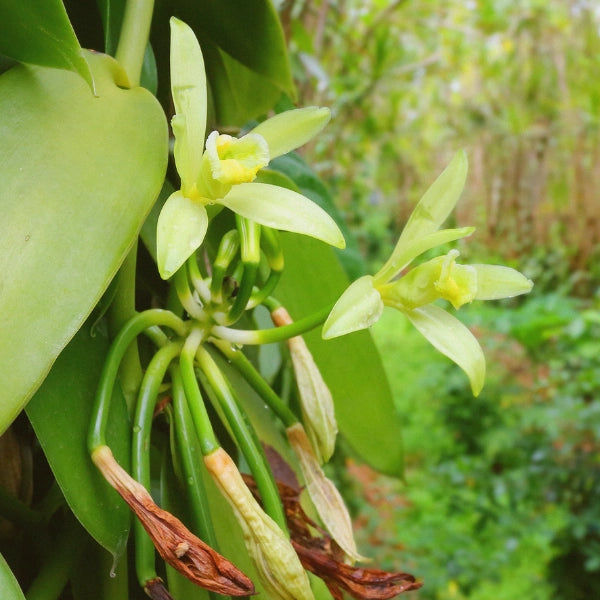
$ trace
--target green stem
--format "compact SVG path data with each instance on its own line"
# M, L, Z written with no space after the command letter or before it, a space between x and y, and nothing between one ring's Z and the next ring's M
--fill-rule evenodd
M150 441L153 415L159 390L169 365L180 352L183 344L175 342L164 346L154 355L148 366L141 385L136 408L132 440L132 476L148 490L151 486L150 463ZM135 518L134 522L135 538L135 559L136 571L139 583L143 588L147 582L156 578L154 545L139 520Z
M278 342L284 341L288 339L302 334L313 329L324 322L334 306L332 305L325 307L314 313L289 325L261 330L240 330L222 326L214 326L211 330L211 334L216 337L224 339L236 344L249 345L254 345Z
M203 339L204 330L196 329L189 334L180 357L180 368L183 386L196 431L199 439L202 453L205 456L213 452L220 447L213 430L198 384L194 370L194 357Z
M126 322L136 314L135 305L135 285L137 258L137 241L123 263L116 277L116 291L108 313L109 328L112 338L116 336ZM132 412L142 376L142 369L137 344L130 344L125 353L119 368L119 375L120 383L128 408Z
M52 600L59 597L69 578L70 573L78 560L85 540L83 529L71 513L66 513L64 521L59 530L59 537L49 551L39 572L25 594L26 600Z
M131 88L139 86L145 52L148 42L154 6L154 0L127 0L116 55L117 61L121 64L128 76Z
M211 519L210 510L202 481L202 476L199 468L202 463L202 457L198 445L198 441L184 389L180 369L174 365L171 369L172 389L172 399L174 422L174 428L178 453L183 467L183 483L188 493L195 527L201 539L213 548L218 550L218 543Z
M0 514L16 525L27 529L31 529L37 527L44 521L44 517L43 513L33 510L23 502L8 492L4 487L0 486Z
M260 443L253 429L232 390L216 363L204 347L200 347L196 354L199 365L219 401L235 439L247 462L257 484L265 511L280 527L283 531L287 532L286 518L276 484Z
M133 340L146 329L158 326L168 327L174 331L178 336L182 337L187 333L188 325L169 311L158 309L151 309L138 314L128 321L118 334L111 346L104 365L96 395L88 437L88 449L90 453L99 446L106 445L106 430L114 385L120 364L127 349Z
M194 298L190 289L186 265L184 264L173 276L173 282L179 299L184 309L191 317L202 321L205 318L205 314L201 306Z
M276 393L255 368L243 353L224 340L214 340L212 342L243 376L250 385L260 396L263 400L279 418L287 429L291 426L298 422L298 418Z

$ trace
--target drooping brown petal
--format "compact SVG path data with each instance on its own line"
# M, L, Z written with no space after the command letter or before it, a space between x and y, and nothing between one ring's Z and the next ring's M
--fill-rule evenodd
M344 553L325 531L307 516L299 501L301 491L277 481L278 488L285 510L287 523L292 539L292 544L305 568L324 580L335 600L342 600L344 591L358 600L388 600L402 593L420 588L423 584L412 575L400 572L388 572L376 569L351 566L343 562ZM252 492L258 497L256 485L250 476L245 474L244 478ZM314 536L313 531L319 534Z
M153 600L173 600L172 596L169 593L165 586L163 581L160 577L156 577L156 578L149 580L145 583L144 590L147 595Z
M224 595L243 596L255 594L254 586L250 579L225 558L190 532L178 519L155 504L147 490L118 465L108 447L102 446L94 450L91 457L109 483L113 486L134 512L149 535L163 560L196 584L204 588Z
M297 552L304 567L325 581L330 591L336 600L342 600L343 596L341 590L345 590L349 595L359 600L388 600L404 592L418 589L422 586L422 582L416 581L414 576L400 572L388 572L376 569L355 567L335 560L322 551L305 547L292 540L292 544Z

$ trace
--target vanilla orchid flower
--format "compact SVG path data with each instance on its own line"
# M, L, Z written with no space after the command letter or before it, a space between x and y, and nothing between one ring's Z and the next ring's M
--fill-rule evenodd
M200 46L191 28L177 18L171 18L171 88L175 111L171 124L175 138L174 155L176 167L181 179L181 187L168 198L159 216L157 228L157 258L160 275L164 279L170 278L203 242L209 223L208 205L220 205L264 226L309 235L339 248L346 247L343 235L331 217L311 200L296 192L273 185L253 182L259 170L268 165L269 161L302 145L316 135L329 122L330 112L325 108L310 107L287 111L267 120L239 139L215 131L208 136L204 150L207 109L206 75Z
M404 229L390 258L374 276L363 276L350 285L336 303L323 328L323 337L327 339L370 327L380 319L384 306L390 306L402 312L429 342L463 369L469 378L473 394L478 395L483 386L485 375L485 359L480 345L469 329L447 311L432 303L439 299L448 300L456 309L473 300L489 300L516 296L530 291L533 283L518 271L501 265L463 265L455 263L459 251L452 250L445 256L434 258L402 274L415 258L435 247L470 235L475 228L439 229L455 206L464 187L467 171L467 160L464 152L459 152L427 191L415 208Z

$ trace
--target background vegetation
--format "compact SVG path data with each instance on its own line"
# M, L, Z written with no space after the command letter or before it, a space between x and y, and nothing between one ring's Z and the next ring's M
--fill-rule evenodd
M455 219L461 224L477 224L478 230L469 243L470 259L509 261L537 282L533 293L523 302L469 307L461 311L477 333L485 322L489 377L481 397L472 399L464 376L421 340L396 313L374 328L394 389L404 428L408 470L406 485L355 466L348 483L361 491L362 537L378 560L412 569L427 581L418 598L508 599L518 597L573 600L600 596L600 456L600 295L600 198L600 84L596 75L600 59L600 10L595 2L558 0L514 2L499 0L434 2L334 0L291 4L286 19L304 102L333 106L334 119L308 158L329 183L369 262L379 267L416 200L458 147L465 147L470 159L470 177Z

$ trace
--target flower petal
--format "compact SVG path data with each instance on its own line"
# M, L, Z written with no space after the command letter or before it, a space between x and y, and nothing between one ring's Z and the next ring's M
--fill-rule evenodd
M498 265L475 264L470 266L477 271L477 291L475 299L482 300L491 300L503 298L508 298L527 293L532 289L533 282L518 271L509 267Z
M200 203L185 197L181 191L175 191L166 201L159 215L157 226L157 258L159 273L163 279L167 279L173 275L203 242L208 226L208 217L205 207Z
M342 234L335 222L327 213L316 204L304 196L291 190L268 184L256 183L243 183L232 187L229 193L219 202L237 213L260 224L277 229L303 234L319 239L336 247L345 248L345 242Z
M426 192L416 206L402 232L391 257L376 276L378 281L388 281L401 270L413 259L427 249L434 247L437 243L421 249L423 246L422 239L437 230L446 219L455 206L464 187L468 166L467 159L464 151L459 151L448 166L438 177Z
M349 286L335 304L323 327L322 338L329 339L371 327L381 316L384 306L381 296L374 286L374 277L366 275L356 280Z
M485 376L485 358L482 350L477 340L464 324L444 310L434 305L429 305L404 312L411 322L420 332L436 349L456 363L468 375L473 393L476 397L483 387Z
M418 256L434 247L469 236L475 231L475 227L465 227L456 229L445 229L428 234L417 240L413 240L410 244L402 244L398 243L391 256L382 268L375 275L376 285L390 281L395 276L400 272Z
M267 141L271 159L284 154L306 143L321 131L330 119L330 112L328 108L310 107L305 107L284 112L264 121L250 132L259 134Z
M170 20L171 29L170 70L171 76L171 90L176 113L172 120L172 126L175 137L174 154L176 167L181 178L183 192L190 195L200 172L206 124L207 106L206 78L203 58L199 44L191 28L173 16Z
M450 163L429 188L425 193L413 211L403 231L400 239L406 242L422 237L438 229L456 205L465 184L468 167L467 157L464 151L458 151Z

